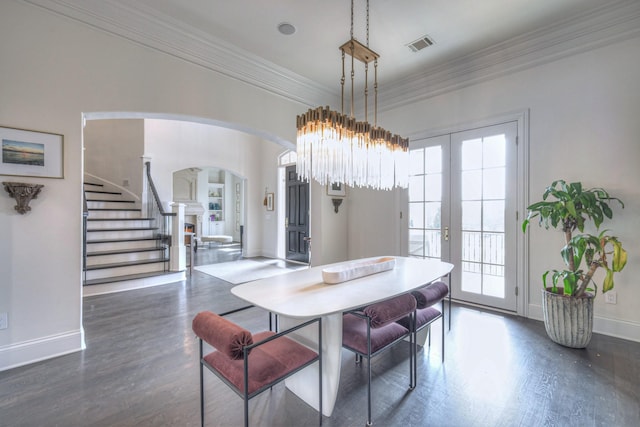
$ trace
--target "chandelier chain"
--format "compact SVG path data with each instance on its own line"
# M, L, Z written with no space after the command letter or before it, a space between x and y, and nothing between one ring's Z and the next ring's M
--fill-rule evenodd
M350 34L350 38L353 39L354 37L354 2L355 1L351 0L351 21Z
M369 47L369 0L367 0L366 3L366 46Z
M304 114L297 116L297 155L296 170L301 180L315 179L321 186L339 182L349 186L367 187L383 190L390 190L395 187L408 188L409 154L409 140L379 127L377 122L378 83L377 79L379 55L369 48L370 28L370 1L366 0L366 46L354 38L354 0L351 0L351 17L350 40L340 46L342 57L341 95L342 109L340 113L331 110L329 106L310 109ZM355 120L355 59L364 62L365 79L364 86L364 121ZM346 68L345 55L351 56L351 79L350 116L345 114L345 100ZM368 121L369 73L371 60L374 68L374 102L373 126Z

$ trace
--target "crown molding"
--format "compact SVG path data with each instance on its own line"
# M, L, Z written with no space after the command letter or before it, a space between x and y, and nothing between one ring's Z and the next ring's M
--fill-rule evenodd
M382 86L379 91L378 111L386 111L465 87L627 39L640 36L640 2L636 0L619 0L609 2L590 11L518 36L506 41L464 56L450 60ZM339 98L339 94L315 82L194 28L187 26L171 17L148 10L135 2L125 4L112 0L20 0L95 28L208 69L309 107L332 104Z
M128 40L224 75L309 107L326 104L338 99L339 94L313 81L241 49L223 40L212 36L202 31L186 25L170 16L156 13L135 2L124 3L111 0L21 0L24 2L63 16L110 34L122 37Z
M386 111L499 77L621 41L640 36L640 3L636 0L624 0L615 2L609 2L605 5L563 21L526 33L512 39L438 65L424 69L417 73L392 83L379 90L378 111Z

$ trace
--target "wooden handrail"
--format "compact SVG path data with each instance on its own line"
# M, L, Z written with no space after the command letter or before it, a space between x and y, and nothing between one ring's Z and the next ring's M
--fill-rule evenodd
M150 162L145 162L147 178L150 187L152 191L153 196L159 211L162 216L176 216L176 214L171 212L165 212L161 203L155 186L151 176L150 167Z

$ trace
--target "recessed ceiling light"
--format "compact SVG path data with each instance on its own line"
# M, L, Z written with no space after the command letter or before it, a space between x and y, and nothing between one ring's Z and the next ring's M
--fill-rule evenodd
M297 28L293 25L289 23L283 22L285 23L280 23L278 26L278 30L281 34L286 35L291 35L295 33Z

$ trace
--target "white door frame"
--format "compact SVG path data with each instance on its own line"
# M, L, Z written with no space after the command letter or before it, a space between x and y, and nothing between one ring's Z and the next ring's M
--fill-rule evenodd
M517 122L518 141L517 160L517 184L516 211L515 213L518 224L525 218L527 202L529 198L529 109L509 112L479 120L439 129L426 130L409 135L411 149L411 141L424 139L445 134L454 133L476 128L489 126L512 121ZM524 317L529 317L529 308L530 292L529 285L526 281L528 276L529 263L528 258L528 235L524 233L516 233L516 264L517 314ZM408 227L406 221L401 221L402 229L403 254L408 253ZM404 217L408 217L408 194L405 190L400 211L407 213Z

